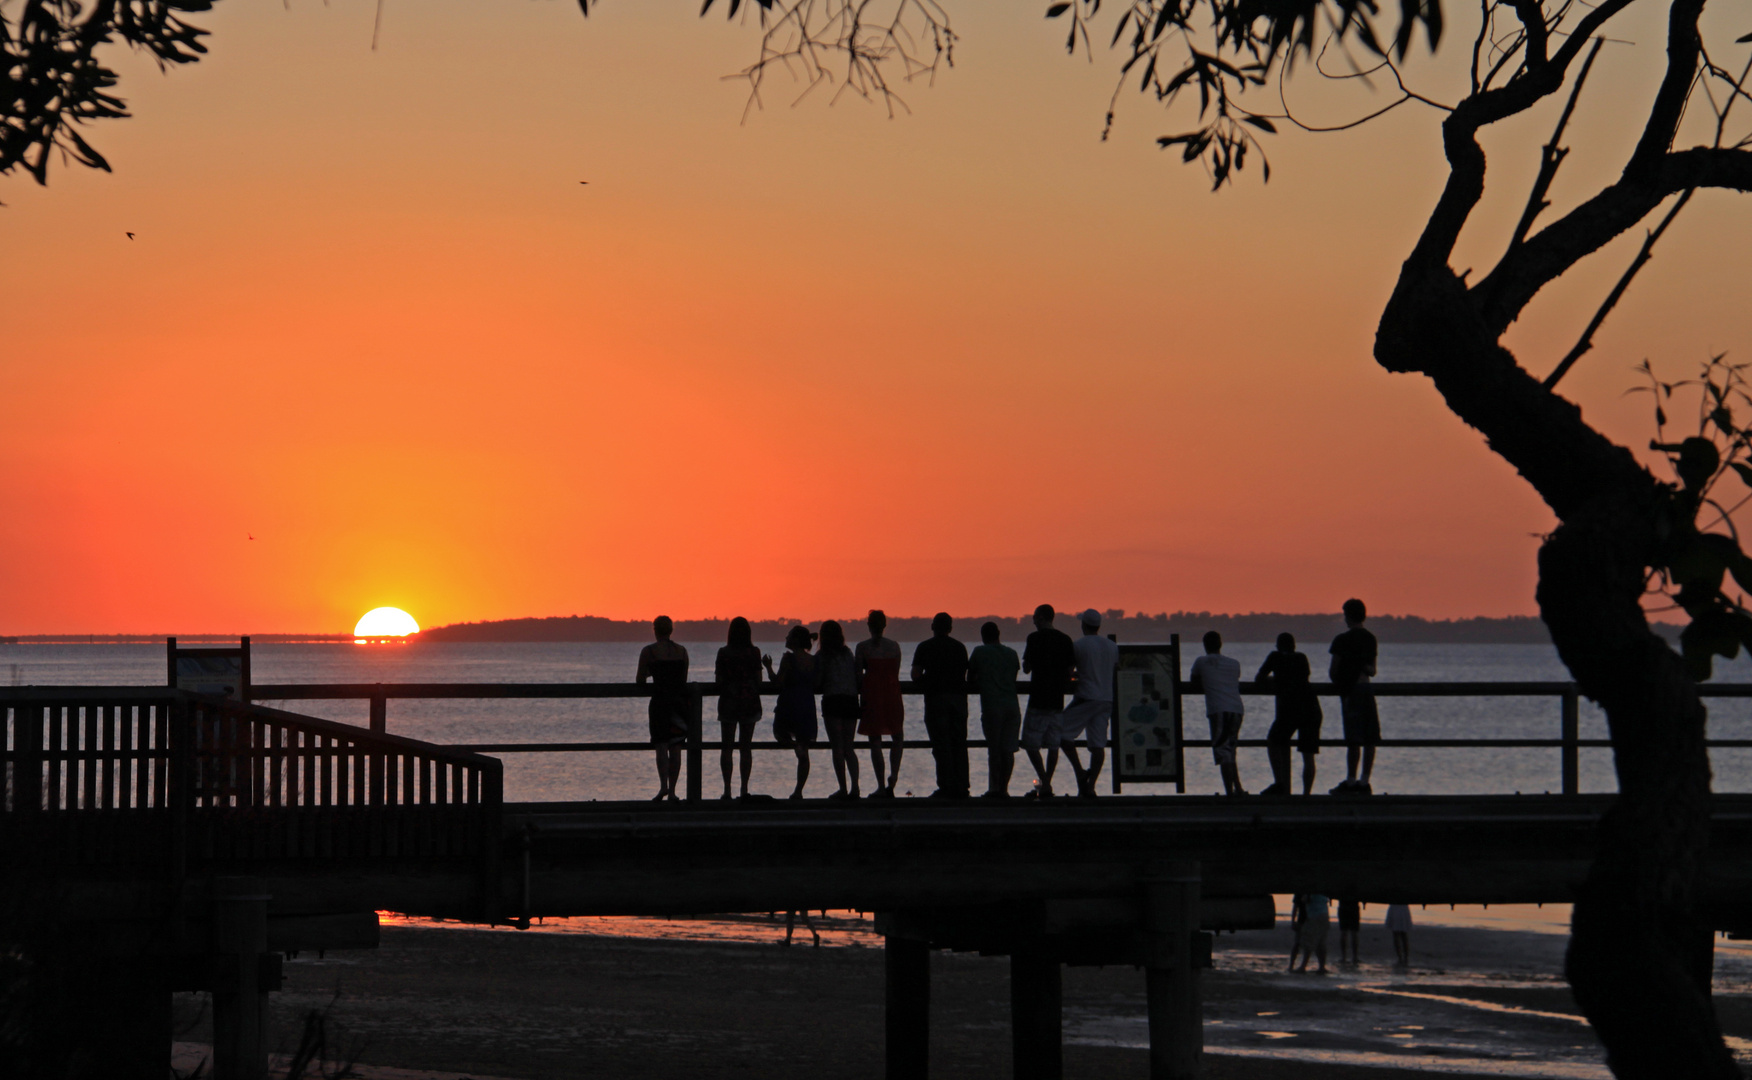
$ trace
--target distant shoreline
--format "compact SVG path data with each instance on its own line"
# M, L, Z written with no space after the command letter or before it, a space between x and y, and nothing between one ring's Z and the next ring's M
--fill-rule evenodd
M1239 615L1184 612L1153 614L1106 612L1101 629L1122 641L1163 641L1178 633L1184 641L1195 642L1211 629L1233 642L1272 642L1280 632L1290 632L1303 641L1325 641L1344 630L1341 614L1248 613ZM421 640L451 642L641 642L651 640L649 621L613 620L592 615L498 620L448 625L423 631ZM1384 643L1550 644L1549 634L1541 620L1531 616L1438 620L1392 615L1369 618L1368 625ZM975 640L981 622L994 621L1006 640L1019 643L1033 628L1027 616L955 616L958 636ZM729 619L677 619L674 638L683 641L712 641L725 639ZM890 616L888 634L898 640L922 640L930 636L930 616ZM750 620L756 640L782 640L788 627L804 619ZM859 614L840 620L851 638L862 638L863 616ZM1054 623L1068 632L1076 632L1076 614L1064 613ZM818 620L806 624L818 630Z
M1340 613L1268 613L1220 614L1207 612L1135 613L1105 612L1101 631L1116 635L1121 642L1160 642L1177 633L1185 643L1196 644L1207 630L1215 630L1231 643L1270 643L1286 631L1303 643L1326 642L1345 628ZM575 615L519 618L451 624L423 630L413 641L451 643L629 643L650 641L650 621ZM1551 644L1544 622L1535 616L1477 617L1438 621L1418 616L1372 615L1366 624L1384 644ZM0 645L49 644L162 644L165 634L39 634L0 636ZM1027 616L956 616L956 634L966 640L976 640L981 622L995 621L1006 641L1020 642L1033 628ZM726 637L728 618L675 620L675 639L688 642L721 641ZM345 644L355 641L351 633L269 633L250 635L254 644ZM888 635L900 641L918 641L930 637L930 616L890 616ZM789 627L799 622L819 630L820 620L762 619L750 621L757 641L780 641ZM239 634L178 634L184 644L235 642ZM840 620L853 640L864 636L861 613ZM1676 642L1681 626L1658 622L1651 625L1671 642ZM1075 634L1076 613L1061 613L1054 625Z

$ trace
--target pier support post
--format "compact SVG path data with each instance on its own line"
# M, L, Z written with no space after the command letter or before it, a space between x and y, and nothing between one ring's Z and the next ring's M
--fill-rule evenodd
M1202 1055L1202 1011L1193 950L1194 935L1198 932L1201 870L1197 862L1167 863L1144 881L1143 929L1150 1050L1150 1080L1192 1080L1197 1076Z
M1063 1074L1062 1055L1062 969L1056 958L1038 949L1019 947L1010 956L1010 976L1014 1080L1061 1080Z
M214 1080L264 1080L266 1073L266 1022L268 986L263 984L268 896L263 893L261 882L253 878L219 878L214 880L212 927L213 978Z
M930 961L928 944L890 934L885 941L886 1080L924 1080L928 1076Z

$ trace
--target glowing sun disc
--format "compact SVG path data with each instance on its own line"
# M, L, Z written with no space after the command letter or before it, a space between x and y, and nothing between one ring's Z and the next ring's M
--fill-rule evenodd
M418 633L420 628L412 616L399 608L391 607L379 607L368 612L358 620L354 632L355 638L375 638L402 637Z

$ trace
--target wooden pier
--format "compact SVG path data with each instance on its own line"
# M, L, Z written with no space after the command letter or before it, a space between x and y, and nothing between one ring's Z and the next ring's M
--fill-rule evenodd
M264 1070L262 1004L279 983L278 955L288 950L372 947L378 910L522 926L536 916L709 913L838 907L874 911L888 947L888 1076L927 1076L928 951L939 947L1010 956L1018 1077L1057 1077L1060 964L1123 963L1142 967L1148 992L1153 1078L1196 1076L1200 1047L1197 982L1213 930L1272 925L1271 893L1304 892L1404 903L1567 902L1587 871L1610 795L1238 799L1134 795L1031 801L504 803L501 761L470 749L426 744L387 733L384 707L372 708L372 728L340 724L240 701L159 688L0 688L7 787L0 822L13 946L44 950L31 927L53 924L55 946L42 953L85 979L104 1013L87 1035L105 1077L162 1080L168 1064L167 993L194 988L214 993L217 1080L259 1080ZM1718 796L1702 896L1704 917L1717 929L1752 929L1752 796ZM625 685L464 686L254 688L260 697L637 696L649 690ZM1566 705L1557 739L1489 741L1554 747L1564 754L1582 744ZM1515 684L1510 692L1565 694L1566 684ZM698 790L700 723L694 723L694 793ZM577 752L605 752L622 744L578 743ZM1742 697L1746 687L1705 689Z

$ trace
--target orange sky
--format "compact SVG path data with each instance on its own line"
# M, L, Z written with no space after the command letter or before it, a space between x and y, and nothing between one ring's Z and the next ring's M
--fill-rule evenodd
M1203 174L1154 149L1152 137L1180 127L1140 99L1125 100L1113 140L1097 140L1114 61L1069 60L1034 4L956 4L957 63L897 121L860 102L791 104L785 87L743 125L744 88L719 79L753 55L754 29L694 18L698 5L610 1L586 22L573 4L387 3L381 48L370 51L372 3L228 0L208 16L212 56L169 74L119 54L133 119L88 129L116 172L54 171L45 190L18 176L0 183L0 287L7 299L0 457L0 633L346 630L370 606L403 606L425 623L543 614L821 616L879 605L900 613L1022 611L1040 599L1125 609L1330 610L1355 593L1380 611L1446 616L1532 612L1534 535L1553 524L1541 503L1418 379L1384 374L1368 354L1377 314L1442 175L1435 114L1404 109L1361 133L1271 140L1274 179L1211 196ZM1621 397L1644 355L1678 376L1713 351L1752 345L1752 313L1743 302L1752 201L1707 193L1679 224L1566 389L1610 432L1638 446L1649 438L1646 399ZM1647 87L1656 50L1608 52L1556 196L1573 200L1629 147L1612 125ZM1563 353L1634 238L1552 293L1510 339L1541 372ZM1530 178L1551 119L1543 113L1497 139L1492 179L1504 185L1462 257L1487 266ZM1308 84L1303 107L1333 117L1372 98ZM1452 91L1461 47L1416 70L1434 92ZM1623 36L1657 42L1651 27L1625 24Z

